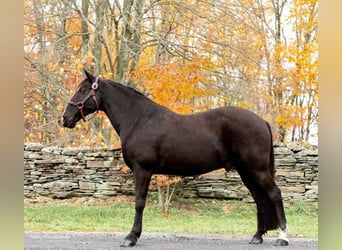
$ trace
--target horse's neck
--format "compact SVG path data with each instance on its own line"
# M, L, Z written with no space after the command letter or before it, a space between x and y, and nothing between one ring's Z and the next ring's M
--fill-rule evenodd
M107 98L103 98L103 110L111 122L113 126L117 133L121 136L121 133L128 129L132 126L142 113L144 109L143 103L140 97L135 95L131 90L127 89L114 85L109 87L108 92L105 94Z

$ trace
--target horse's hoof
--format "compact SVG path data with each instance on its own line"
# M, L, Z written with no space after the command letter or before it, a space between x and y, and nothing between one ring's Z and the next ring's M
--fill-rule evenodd
M253 236L253 237L249 243L250 244L259 244L263 243L263 241L262 237L258 236Z
M289 244L289 242L287 240L283 239L277 239L276 243L273 245L278 246L288 246Z
M136 245L136 241L133 241L129 239L126 239L122 240L122 241L120 245L120 247L134 247L132 246Z

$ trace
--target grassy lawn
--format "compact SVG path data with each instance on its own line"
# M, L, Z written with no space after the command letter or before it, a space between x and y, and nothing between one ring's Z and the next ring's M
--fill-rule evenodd
M162 214L158 205L154 201L150 201L146 207L144 214L143 227L143 232L156 232L190 234L221 234L233 236L254 235L256 228L256 210L254 204L237 201L229 201L208 199L192 200L182 200L172 203L169 214ZM134 202L115 202L108 204L87 203L82 205L78 204L66 203L50 202L47 204L25 204L24 211L24 227L25 231L99 231L126 232L130 231L134 216ZM318 237L318 207L317 203L309 203L301 201L284 202L289 228L289 237ZM277 236L278 230L268 232L267 236Z

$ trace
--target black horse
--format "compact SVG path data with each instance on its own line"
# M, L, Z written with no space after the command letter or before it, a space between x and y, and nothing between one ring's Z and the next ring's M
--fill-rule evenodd
M280 234L275 244L282 246L289 245L286 236L287 227L281 193L274 180L274 159L271 129L268 123L252 112L241 108L229 106L191 115L180 115L154 102L139 92L133 89L112 81L96 77L85 71L86 77L80 84L76 92L67 106L62 117L64 127L73 128L80 119L85 120L86 115L101 110L106 114L120 137L123 156L126 164L133 172L136 192L135 207L135 218L131 231L121 243L121 247L134 246L141 234L143 213L150 180L153 174L159 174L189 176L202 174L220 168L224 168L228 171L234 166L244 183L251 193L256 203L257 209L257 231L249 243L256 244L263 242L262 235L268 231L280 227Z

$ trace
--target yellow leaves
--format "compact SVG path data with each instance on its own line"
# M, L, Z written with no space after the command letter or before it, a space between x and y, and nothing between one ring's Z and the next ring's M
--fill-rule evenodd
M66 129L62 127L59 129L59 135L63 136L64 135L66 131L65 132Z
M142 84L143 88L150 94L153 100L160 104L167 106L173 110L182 113L189 113L198 108L193 105L195 98L205 96L210 96L213 92L204 88L200 83L210 83L211 79L205 74L205 70L211 65L207 58L195 58L194 60L182 62L183 61L175 61L167 64L165 63L160 63L156 65L152 65L147 62L141 62L138 66L134 74L134 79Z
M271 66L267 74L273 76L269 89L272 94L272 99L269 100L272 107L273 119L278 126L284 128L285 130L290 129L301 128L302 130L312 124L312 119L308 114L318 107L313 104L317 101L318 83L318 79L317 24L317 1L307 0L295 0L291 9L289 17L286 19L287 27L292 27L295 36L289 38L286 44L280 41L274 48L270 63Z
M318 23L317 13L318 11L318 0L294 0L293 2L293 6L290 11L290 15L288 21L290 25L293 25L293 31L304 36L312 32L314 27L316 30ZM292 21L295 20L295 22Z
M288 129L294 126L301 126L303 125L303 121L300 118L300 111L301 113L300 107L293 105L285 105L281 107L281 112L277 113L275 120L278 125L280 125L286 129Z
M156 175L152 177L152 180L150 184L150 188L152 188L157 187L158 191L158 196L159 204L161 208L164 213L168 213L168 209L171 203L171 200L176 188L176 184L182 180L182 178L180 177L170 177L163 175Z
M131 170L128 166L124 166L121 170L121 173L126 174L130 172Z
M180 177L169 177L165 175L157 175L155 176L156 180L155 185L159 187L163 187L169 185L171 185L177 183L183 179Z

